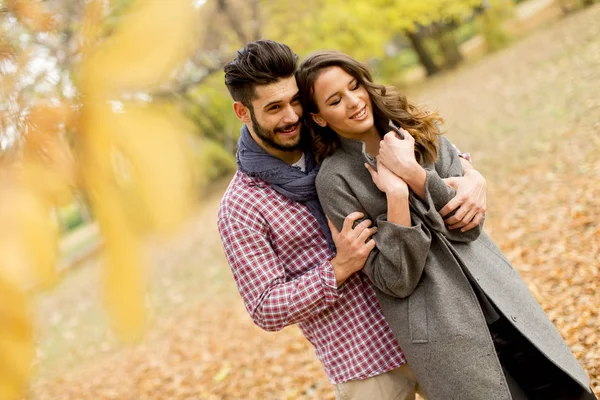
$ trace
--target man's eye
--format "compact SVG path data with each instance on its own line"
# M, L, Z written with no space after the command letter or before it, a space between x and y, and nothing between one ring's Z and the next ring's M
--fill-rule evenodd
M270 108L270 111L276 111L280 109L280 106L274 106Z

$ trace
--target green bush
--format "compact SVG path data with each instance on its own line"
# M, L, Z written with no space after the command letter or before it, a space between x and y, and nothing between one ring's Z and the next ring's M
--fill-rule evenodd
M394 55L375 60L370 63L373 70L373 75L377 77L376 81L384 82L390 84L395 84L403 72L412 67L419 65L419 61L415 52L410 47L406 47L401 49Z
M60 225L63 231L66 232L70 231L78 227L84 223L84 220L80 211L74 203L65 207L58 208L58 218L60 222Z
M199 139L196 144L195 159L195 170L200 193L204 190L208 184L233 173L236 169L235 157L218 143L209 139Z
M477 18L476 26L485 39L488 51L493 52L505 47L509 44L512 39L511 35L504 29L504 22L513 16L514 5L511 1L501 0L491 1L491 6Z

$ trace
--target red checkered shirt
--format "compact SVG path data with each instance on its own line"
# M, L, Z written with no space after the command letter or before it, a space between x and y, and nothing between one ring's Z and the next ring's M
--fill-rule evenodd
M317 221L305 205L292 201L278 193L262 180L250 177L238 171L231 182L222 200L218 216L218 225L224 249L239 291L250 316L259 327L268 331L276 331L295 323L314 347L329 379L334 384L375 376L401 366L405 359L383 315L370 282L363 273L353 274L338 290L331 262L333 256Z

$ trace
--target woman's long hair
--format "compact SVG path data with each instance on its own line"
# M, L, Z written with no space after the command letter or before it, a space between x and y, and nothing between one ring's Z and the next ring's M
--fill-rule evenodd
M310 131L312 138L312 144L316 159L319 164L341 145L338 136L329 126L321 127L312 120L311 113L319 113L318 107L314 99L314 86L318 77L324 69L335 66L339 67L356 79L366 88L372 103L375 125L378 131L383 134L390 130L389 123L390 119L395 125L407 130L415 138L415 155L418 162L422 164L433 163L437 158L437 137L439 133L437 123L444 122L437 113L429 111L426 107L414 105L392 87L377 84L373 83L372 77L366 66L346 54L336 51L320 51L311 55L303 61L296 73L296 78L301 97L304 113L304 120Z

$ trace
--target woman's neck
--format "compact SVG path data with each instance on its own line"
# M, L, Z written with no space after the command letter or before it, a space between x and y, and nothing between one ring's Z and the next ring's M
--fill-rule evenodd
M361 139L365 144L366 149L367 153L374 157L378 156L379 149L379 145L382 138L380 134L374 126L365 133L363 138Z

